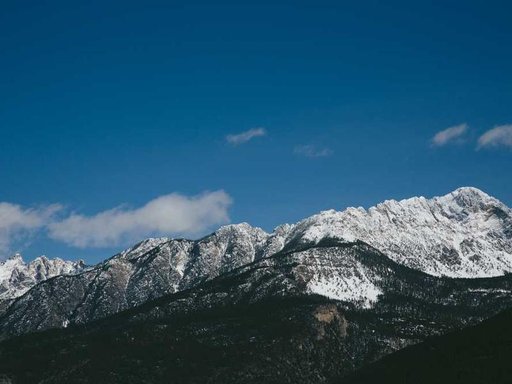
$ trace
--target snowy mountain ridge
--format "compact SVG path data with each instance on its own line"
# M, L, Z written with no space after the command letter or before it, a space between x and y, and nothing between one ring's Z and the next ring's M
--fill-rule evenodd
M304 242L317 242L327 237L350 242L360 239L378 249L400 264L437 276L464 277L470 278L499 276L512 271L512 210L499 201L476 188L462 187L444 196L431 198L415 197L399 201L387 200L368 209L351 207L342 211L330 210L324 211L293 224L280 225L271 234L245 223L227 225L197 242L201 256L198 261L201 267L210 271L225 272L235 267L278 252L291 243ZM42 256L26 265L18 255L0 264L0 300L18 297L35 284L48 278L62 274L73 274L83 270L83 264L59 259L50 260ZM178 241L163 237L147 239L113 257L135 259L146 252L167 242ZM190 256L178 251L170 264L174 264L178 273L184 274L187 266L189 272L197 270L197 266L190 266ZM180 244L192 244L187 239Z
M38 283L54 276L74 274L81 272L85 267L83 261L73 262L69 261L65 261L59 258L49 259L45 256L41 256L26 264L20 254L15 254L14 256L0 263L0 301L11 299L22 295L32 287Z
M252 260L272 255L292 244L301 243L317 243L323 239L335 239L348 242L362 241L379 250L398 263L432 275L465 278L493 277L512 272L512 210L500 201L473 187L462 187L446 195L429 199L418 197L401 200L388 200L367 209L350 207L342 211L330 210L324 211L302 220L295 224L286 224L279 226L270 234L244 223L222 227L213 235L221 237L229 232L243 234L247 239L254 238Z
M358 208L349 208L343 211L328 210L307 218L292 226L286 236L285 243L295 240L317 242L324 238L334 238L348 241L361 240L375 247L398 263L433 275L469 278L499 276L512 271L512 210L498 200L475 188L465 187L456 190L444 196L427 199L423 197L415 197L401 201L389 200L368 209Z
M333 252L321 245L331 241L349 246L360 241L377 250L383 259L435 276L474 278L499 276L512 271L512 213L510 208L476 188L461 188L447 195L430 199L417 197L400 201L390 200L368 209L350 208L343 211L324 211L292 225L280 225L271 234L245 223L223 226L213 233L198 240L150 238L94 266L85 269L61 260L52 268L48 267L49 260L42 259L22 273L6 262L0 276L6 298L18 297L5 308L3 320L9 329L19 333L60 326L71 323L86 323L166 295L186 290L247 265L265 260L272 255L277 266L285 263L289 253L296 255L301 266L292 275L298 285L311 294L317 294L341 301L352 302L367 308L374 306L389 281L398 277L384 271L380 274L370 273L361 262L350 258L351 253ZM46 277L57 276L53 279L42 281ZM19 281L25 282L19 289ZM21 275L21 279L11 278Z

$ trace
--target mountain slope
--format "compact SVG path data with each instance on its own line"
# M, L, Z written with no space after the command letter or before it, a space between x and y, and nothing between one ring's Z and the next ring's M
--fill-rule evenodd
M125 251L95 266L75 275L60 275L42 282L10 304L0 319L0 328L19 322L18 332L25 332L65 326L71 322L85 323L140 304L163 295L186 289L205 280L253 261L257 254L262 254L266 236L263 231L245 224L223 227L213 234L198 241L182 240L173 240L165 238L148 239Z
M512 311L508 310L478 325L450 334L432 338L420 344L406 348L360 370L348 379L339 379L338 383L349 384L393 383L414 384L430 383L449 384L484 384L488 383L503 384L512 382L512 368L510 364L510 356L512 356Z
M89 382L112 383L168 383L322 383L347 374L405 346L472 324L512 306L512 276L483 279L455 279L434 277L397 264L375 249L361 242L351 243L325 240L317 244L310 244L262 258L183 291L165 296L112 316L81 326L70 324L68 328L24 335L0 343L0 373L18 383L50 382L55 383L84 383ZM367 301L368 296L342 289L336 292L337 302L315 292L316 283L334 276L341 283L336 286L365 286L371 281L373 291L379 291L377 301Z

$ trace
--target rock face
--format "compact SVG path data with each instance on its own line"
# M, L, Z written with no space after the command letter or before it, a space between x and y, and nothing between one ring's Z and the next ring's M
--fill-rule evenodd
M30 289L33 286L52 277L60 275L72 275L84 270L85 266L82 261L76 262L65 261L59 258L49 259L44 256L38 257L29 263L25 263L20 254L16 255L0 263L0 301L10 300L20 296Z
M343 253L321 245L330 241L340 244L367 243L396 263L435 276L462 277L468 278L498 276L512 271L512 214L510 209L497 200L474 188L461 188L445 196L428 200L420 197L401 201L387 201L367 210L351 208L341 212L331 211L323 212L292 225L282 225L270 234L246 224L228 225L197 241L163 238L149 239L95 266L78 273L64 274L38 284L13 302L0 318L0 332L3 337L42 329L85 323L134 307L156 298L185 290L254 262L268 263L275 254L281 254L281 262L288 260L283 256L293 252L300 268L294 269L295 283L278 288L288 295L300 281L301 291L355 304L362 308L372 308L380 299L390 281L396 280L396 273L381 271L377 273L350 252ZM264 297L267 293L266 284L260 288Z

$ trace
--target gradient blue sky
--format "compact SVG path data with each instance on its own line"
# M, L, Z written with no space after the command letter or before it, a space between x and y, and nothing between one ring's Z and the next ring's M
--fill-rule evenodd
M440 195L461 186L474 185L512 206L512 148L505 145L477 149L477 138L494 127L512 124L512 3L508 1L422 1L294 2L222 3L103 1L4 1L0 17L0 201L20 205L24 210L56 203L64 206L64 214L92 215L122 205L138 208L156 197L175 192L188 196L222 189L234 200L228 212L231 222L246 221L269 230L282 222L293 222L323 209L373 205L384 199ZM40 254L95 262L114 253L125 245L78 247L48 238L44 227L28 237L14 232L10 248L21 251L28 260ZM430 140L437 132L466 122L464 136L435 147ZM225 136L262 127L267 133L239 145L228 144Z

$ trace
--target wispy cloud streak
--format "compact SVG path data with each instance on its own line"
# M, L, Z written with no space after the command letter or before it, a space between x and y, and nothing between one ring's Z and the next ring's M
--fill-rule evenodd
M459 142L461 138L465 135L468 130L468 125L464 123L456 126L453 126L436 133L431 141L432 145L438 147L446 145L450 143Z
M236 134L231 134L226 136L226 141L230 144L236 146L243 144L253 139L253 138L265 136L267 133L265 129L261 127L252 129Z
M512 125L501 125L489 130L479 137L477 147L477 149L483 148L504 147L512 148Z
M312 145L299 145L301 146L296 146L294 149L294 153L303 156L311 158L327 157L332 155L334 152L329 148L324 148L326 147L320 148L319 147Z

